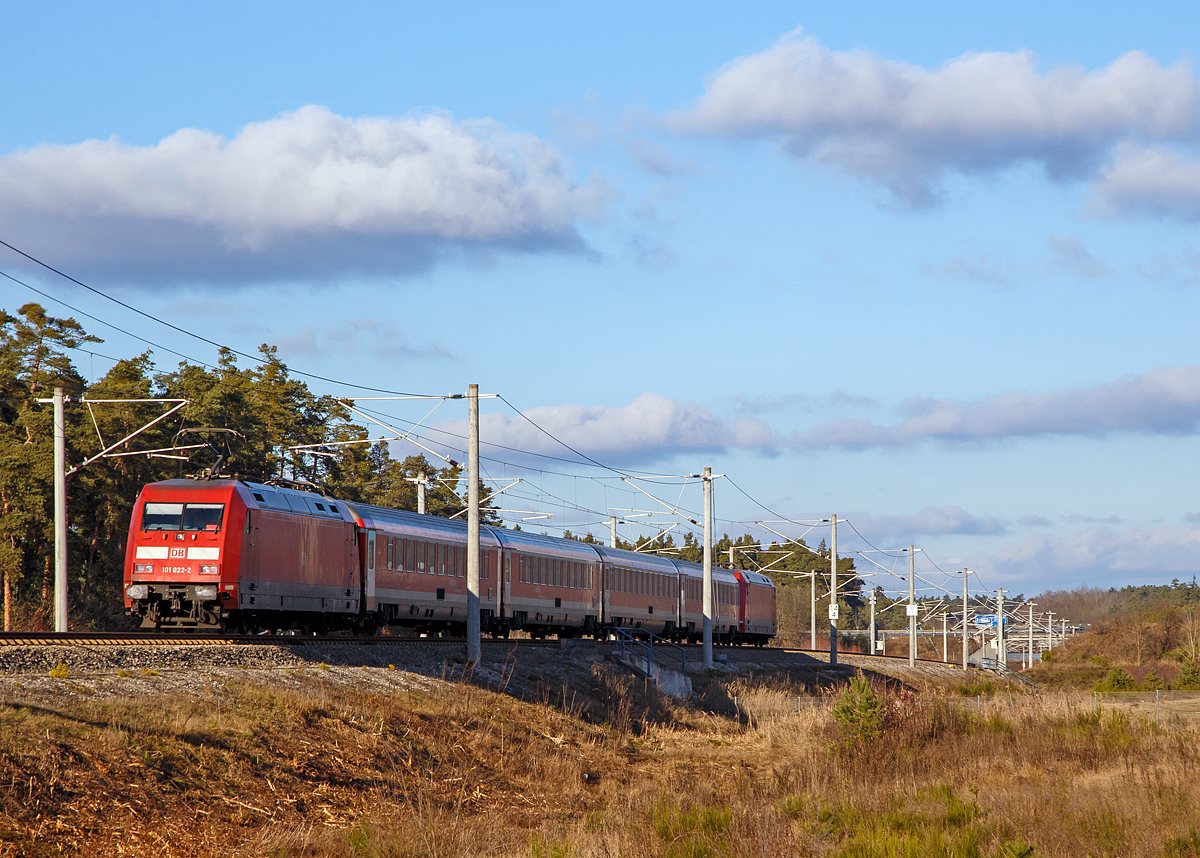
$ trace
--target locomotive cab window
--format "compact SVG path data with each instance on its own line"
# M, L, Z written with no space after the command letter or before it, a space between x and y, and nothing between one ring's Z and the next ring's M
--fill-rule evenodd
M217 504L146 503L143 511L142 530L197 531L220 531L225 504Z

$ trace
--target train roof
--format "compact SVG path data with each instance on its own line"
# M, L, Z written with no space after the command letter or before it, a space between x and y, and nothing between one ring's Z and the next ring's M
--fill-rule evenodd
M677 570L672 560L658 555L599 545L594 545L595 550L606 562L627 567L674 574Z
M699 577L703 577L703 565L688 561L676 560L670 561L677 567L682 574ZM726 582L736 581L735 570L731 570L714 564L712 568L713 576L714 580L720 580Z
M248 506L349 522L372 528L382 525L403 528L414 537L457 542L467 537L467 522L370 504L340 500L315 491L245 481L175 479L149 484L144 488L193 489L216 488L237 490ZM554 554L577 561L590 562L600 559L606 563L644 570L701 576L702 565L666 557L526 531L483 525L480 529L481 543L487 547L501 546L512 550ZM713 565L714 580L736 581L734 571ZM736 570L754 583L774 586L769 578L758 573Z
M774 589L775 585L773 581L769 577L759 573L746 570L738 570L737 574L745 579L749 583L756 584L764 586L768 586Z
M500 527L490 527L491 531L501 542L505 548L520 551L548 553L553 552L563 557L582 562L595 562L598 558L597 546L579 541L525 531L518 531Z

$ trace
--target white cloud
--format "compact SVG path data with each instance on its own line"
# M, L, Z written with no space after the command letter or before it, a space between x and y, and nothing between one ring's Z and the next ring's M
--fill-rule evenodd
M912 398L901 405L905 419L890 425L840 416L808 430L783 433L745 412L808 404L807 399L787 397L779 401L733 399L742 416L730 422L701 404L677 401L656 393L645 393L623 406L579 405L539 406L524 412L527 417L486 414L481 417L481 440L530 452L564 455L564 448L538 427L585 454L607 462L660 460L681 452L741 449L772 455L788 449L805 452L832 449L900 448L930 441L966 448L1011 439L1068 435L1094 437L1133 432L1186 436L1200 432L1200 366L1181 366L1126 376L1108 385L1046 393L1012 393L968 403L945 399ZM955 507L928 508L896 525L896 533L911 531L929 533L1003 533L1009 526L1005 520L990 516L975 517ZM849 406L871 403L840 392L814 400L822 404ZM466 424L460 421L438 426L462 434ZM1046 524L1040 517L1025 517L1022 526ZM1113 519L1074 519L1078 522L1119 523Z
M836 408L855 408L874 407L879 404L876 400L866 397L857 396L838 390L826 395L790 394L779 396L772 396L763 394L753 397L740 396L730 397L737 411L749 414L758 414L796 409L811 412Z
M413 345L399 328L389 322L377 319L363 318L344 320L334 325L319 326L307 325L296 329L286 336L277 339L276 344L286 360L296 356L326 356L336 352L371 356L383 360L428 357L446 358L452 356L445 347L434 344L419 346Z
M926 507L914 514L882 515L855 514L848 517L858 531L869 537L910 537L922 535L1003 535L1011 531L1008 522L1002 517L987 515L979 516L966 512L960 506Z
M1100 437L1121 431L1184 435L1200 431L1200 365L1156 369L1146 374L1125 376L1114 383L1087 388L1046 393L1011 393L968 404L947 399L913 398L901 405L906 418L895 425L880 425L864 419L836 418L805 432L793 433L786 443L797 449L896 447L932 440L956 444L972 444L1017 437L1065 435Z
M635 138L626 143L626 150L635 163L644 170L661 177L670 177L685 173L692 172L693 168L680 162L671 151L653 141L642 138Z
M1128 52L1098 71L1066 66L1042 72L1033 53L969 52L934 70L884 59L866 51L833 51L796 31L761 53L737 59L714 73L693 110L669 117L674 127L738 138L767 138L781 141L791 155L836 165L851 174L880 181L911 203L934 199L936 180L947 171L970 173L993 171L1026 161L1042 165L1053 178L1093 176L1114 145L1127 140L1195 141L1200 127L1200 87L1187 60L1165 67L1142 52Z
M1200 221L1200 160L1173 149L1128 143L1119 147L1112 163L1104 168L1096 185L1095 207L1100 213L1123 214L1138 212L1174 217L1190 222Z
M1094 279L1112 275L1112 268L1097 260L1082 240L1071 237L1049 236L1046 242L1051 254L1051 269L1064 271L1079 278Z
M1200 527L1159 526L1118 530L1108 527L1092 527L1071 535L1034 535L989 555L970 558L971 568L983 571L986 580L994 574L1004 579L1033 583L1045 589L1070 588L1084 582L1105 586L1154 581L1164 583L1175 577L1185 577L1200 573Z
M115 138L68 145L45 145L0 157L0 228L16 243L64 264L114 270L133 280L165 276L183 279L269 277L300 274L318 277L350 271L401 272L426 266L448 250L578 248L575 222L598 208L600 191L573 184L557 151L535 137L515 133L490 120L457 122L443 113L399 118L344 118L315 105L248 125L231 139L198 129L181 129L151 146L130 146Z
M525 417L491 413L481 415L480 440L524 451L572 458L571 454L555 438L575 449L606 463L655 460L690 451L714 451L733 447L757 449L767 447L771 438L771 429L755 418L745 417L729 423L701 405L676 401L655 393L645 393L624 406L575 405L541 406L524 411ZM454 421L437 427L461 435L466 427L463 421Z

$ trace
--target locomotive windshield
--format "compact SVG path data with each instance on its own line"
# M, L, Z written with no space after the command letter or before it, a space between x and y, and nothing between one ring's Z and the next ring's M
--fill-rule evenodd
M198 503L194 504L170 503L146 503L143 514L142 530L147 531L151 530L216 531L220 530L225 504Z

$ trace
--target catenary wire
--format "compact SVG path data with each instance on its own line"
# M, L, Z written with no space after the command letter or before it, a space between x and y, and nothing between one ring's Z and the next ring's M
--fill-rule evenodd
M166 327L212 346L255 361L260 360L261 356L253 355L228 346L177 326L103 292L54 267L0 239L0 244L32 262L89 291L149 320L156 322ZM288 372L307 378L365 391L406 396L419 395L410 393L361 385L306 372L290 367ZM178 352L168 349L164 350L180 356ZM145 342L150 342L140 337L135 337ZM135 336L123 330L127 335Z

